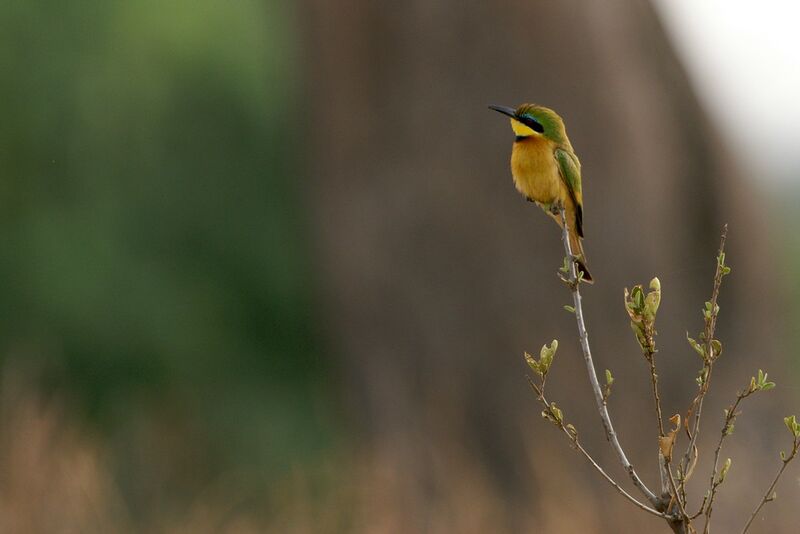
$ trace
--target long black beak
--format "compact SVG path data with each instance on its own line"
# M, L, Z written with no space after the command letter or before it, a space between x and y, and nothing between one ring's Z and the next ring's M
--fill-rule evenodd
M503 106L488 105L489 109L491 109L508 116L516 119L516 110L512 108Z

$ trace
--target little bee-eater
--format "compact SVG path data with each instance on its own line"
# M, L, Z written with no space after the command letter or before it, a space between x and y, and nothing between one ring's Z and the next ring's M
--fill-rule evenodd
M511 170L516 189L530 201L540 206L562 226L562 222L557 207L564 206L569 233L570 246L578 267L583 273L583 280L592 284L593 280L585 264L585 256L581 242L583 234L581 173L580 163L567 136L562 118L554 110L534 104L523 104L516 109L500 106L488 106L492 109L510 117L511 126L516 136L511 155Z

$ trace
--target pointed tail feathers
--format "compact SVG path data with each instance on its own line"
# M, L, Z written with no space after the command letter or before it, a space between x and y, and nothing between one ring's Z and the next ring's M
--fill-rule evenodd
M569 230L570 245L573 255L577 258L576 263L579 271L583 272L583 280L588 283L593 284L594 280L585 264L586 259L581 240L573 226Z

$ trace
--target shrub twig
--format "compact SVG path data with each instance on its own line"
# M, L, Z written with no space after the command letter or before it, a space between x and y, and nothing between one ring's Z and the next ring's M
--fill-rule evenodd
M746 533L763 506L777 497L774 491L778 482L789 463L795 458L800 448L800 424L796 421L795 416L791 416L784 419L785 424L793 435L793 441L791 451L788 456L782 451L781 456L782 464L764 495L756 507L742 530L742 534Z
M597 462L586 450L579 441L577 429L573 425L565 423L562 412L556 407L554 403L549 402L544 395L544 382L537 386L532 379L528 377L529 384L536 394L537 398L543 407L543 417L555 424L568 438L572 443L575 449L581 453L587 460L603 477L617 491L636 506L649 513L663 518L664 514L646 505L634 497L618 484Z
M722 280L729 270L725 263L725 244L727 236L727 223L723 227L717 259L711 298L708 302L704 311L705 324L701 339L704 365L700 375L699 390L689 409L685 422L689 442L681 464L681 471L684 475L680 479L680 490L685 496L685 484L690 476L691 464L696 461L697 453L696 444L699 433L704 399L709 389L714 363L721 353L721 345L714 338L717 319L719 311L718 301ZM694 417L691 432L689 426Z
M709 481L709 494L705 497L697 514L705 513L704 534L709 533L711 516L713 512L713 504L719 487L724 481L731 464L730 458L725 462L721 474L718 470L720 456L725 439L733 433L735 420L741 412L737 411L741 402L758 391L765 391L773 388L776 384L767 381L767 375L759 369L758 378L752 377L748 386L737 393L736 401L724 411L725 418L716 449L714 454L714 458Z
M607 403L615 379L609 370L605 371L606 387L601 388L593 361L583 312L580 285L583 281L583 272L579 271L569 240L569 231L564 205L552 206L552 213L559 217L562 229L562 240L566 256L559 276L571 291L573 305L563 307L575 315L580 344L590 384L606 437L626 473L647 502L638 499L623 488L599 465L580 443L577 430L572 424L566 423L562 410L545 398L545 382L558 345L557 340L542 347L538 361L526 352L525 358L531 368L542 379L538 385L528 377L530 385L543 407L542 416L554 424L568 437L572 444L617 491L640 509L664 519L676 534L697 534L692 522L701 515L705 515L703 534L709 534L715 499L732 465L730 457L720 466L721 451L726 438L732 434L741 402L756 392L772 389L776 384L767 380L767 374L759 369L757 377L752 377L749 386L737 393L736 401L725 411L724 422L714 454L708 489L697 512L690 516L687 512L686 484L693 472L698 459L698 441L705 397L709 390L714 364L722 352L722 343L714 337L720 308L718 302L722 280L732 270L725 264L725 247L727 224L723 230L717 256L711 297L703 309L704 325L698 342L687 335L689 343L702 359L702 367L696 381L699 388L681 425L680 413L669 418L671 428L665 428L656 362L655 320L661 297L661 283L654 277L647 292L639 284L631 290L625 289L625 308L631 319L631 326L648 364L658 435L658 463L661 486L657 496L640 478L623 449L613 426ZM793 437L790 454L781 453L782 465L744 527L742 534L746 533L763 506L775 498L775 487L789 463L796 457L800 448L800 424L793 415L783 420ZM672 456L682 427L689 441L683 456Z
M644 483L636 472L621 446L611 420L604 398L603 392L599 384L591 353L581 302L581 296L579 287L580 281L569 241L569 231L564 206L559 206L559 212L562 224L562 239L568 262L568 285L572 291L574 314L576 319L580 342L590 382L606 436L617 456L620 463L631 479L633 483L652 505L657 508L661 505L661 501Z

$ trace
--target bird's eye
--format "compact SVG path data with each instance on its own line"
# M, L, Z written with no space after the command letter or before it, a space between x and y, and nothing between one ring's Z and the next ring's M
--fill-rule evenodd
M541 123L532 118L528 116L523 116L521 122L535 131L539 133L544 133L544 128Z

